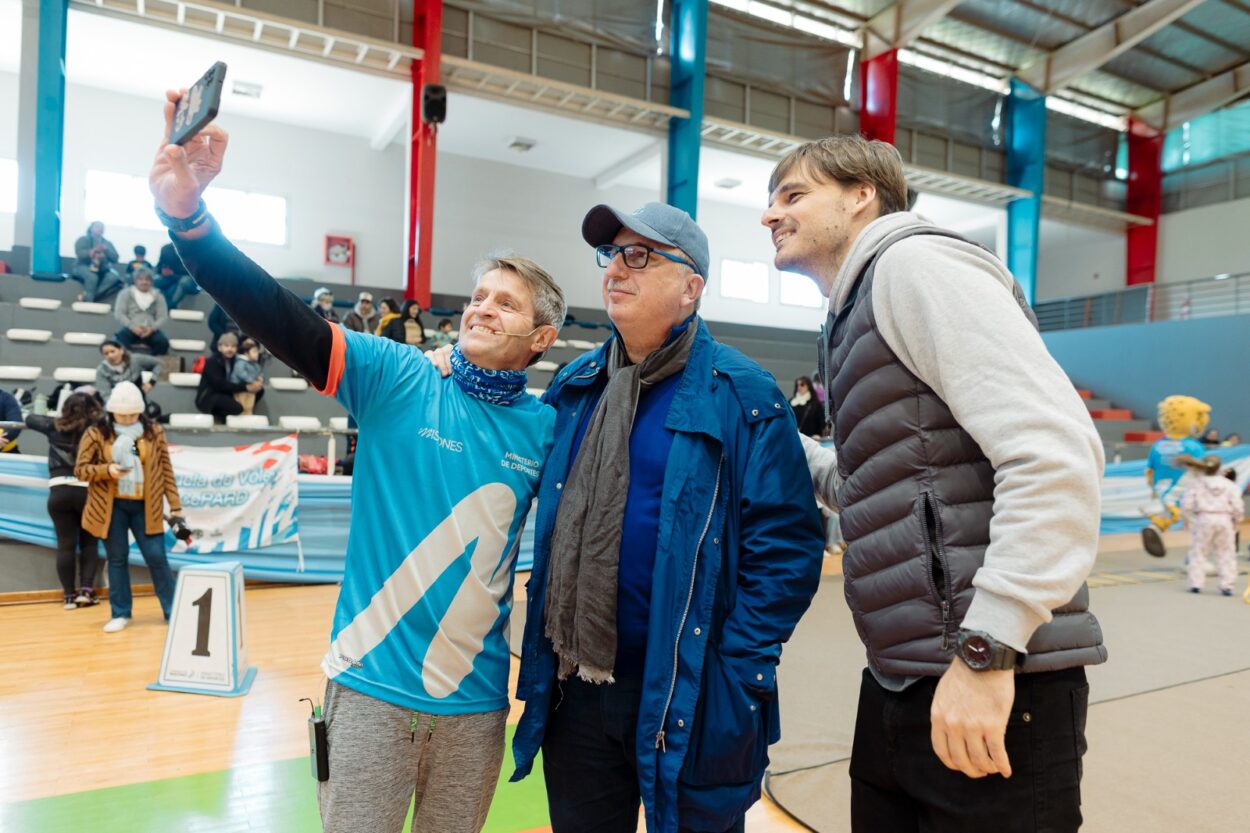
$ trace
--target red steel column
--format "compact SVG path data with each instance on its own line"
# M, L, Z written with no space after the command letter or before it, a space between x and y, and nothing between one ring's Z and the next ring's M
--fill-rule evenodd
M875 57L861 62L861 85L860 132L866 139L876 139L893 144L895 139L896 109L899 70L897 49L891 49Z
M1128 171L1126 212L1151 219L1153 224L1131 226L1127 232L1126 285L1132 285L1156 282L1158 227L1162 196L1162 174L1161 163L1163 143L1163 133L1134 118L1130 118L1127 134L1128 150Z
M440 84L442 0L414 0L413 45L423 50L423 59L412 63L412 113L410 205L411 224L409 239L407 284L404 297L417 300L424 309L430 306L432 245L437 129L422 119L422 92L425 84Z

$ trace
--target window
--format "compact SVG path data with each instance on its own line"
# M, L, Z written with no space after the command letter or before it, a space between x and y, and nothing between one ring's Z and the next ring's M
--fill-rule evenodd
M0 213L16 213L17 195L17 165L15 160L11 159L0 158Z
M770 299L769 270L766 263L737 261L724 258L721 262L720 277L720 293L722 297L738 299L767 304Z
M782 271L780 275L779 291L781 304L786 305L816 308L822 308L825 304L825 300L814 282L808 277L794 273Z
M235 240L280 245L287 243L287 206L284 198L215 187L209 187L203 196L226 235ZM85 211L89 222L99 220L106 224L158 231L164 230L153 210L153 200L146 178L101 171L87 171ZM3 169L0 167L0 190L3 182Z

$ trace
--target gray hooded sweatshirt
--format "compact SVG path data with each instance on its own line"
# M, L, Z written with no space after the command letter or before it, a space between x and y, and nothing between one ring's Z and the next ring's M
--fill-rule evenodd
M1100 484L1105 452L1088 412L1070 380L1047 351L1039 334L1020 313L1012 294L1013 278L999 259L974 244L940 236L916 235L894 243L878 261L871 293L880 336L908 370L935 391L989 460L996 472L989 546L973 582L976 591L961 627L985 632L1023 652L1033 632L1073 597L1093 567L1101 513ZM894 213L873 221L856 237L833 283L828 306L835 315L847 302L855 279L886 237L908 227L934 225L912 213ZM837 506L836 456L813 441L803 438L818 500L833 508Z

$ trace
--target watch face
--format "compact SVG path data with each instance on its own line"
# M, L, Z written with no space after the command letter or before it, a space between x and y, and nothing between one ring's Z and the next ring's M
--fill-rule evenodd
M991 661L992 655L991 647L984 637L977 635L966 637L962 646L962 657L967 664L974 669L983 669L988 667Z

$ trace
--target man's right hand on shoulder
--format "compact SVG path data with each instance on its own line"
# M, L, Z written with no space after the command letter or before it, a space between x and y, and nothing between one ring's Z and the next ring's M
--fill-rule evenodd
M426 357L439 371L444 378L451 375L451 370L450 355L453 348L450 344L445 346L425 353Z
M179 91L167 91L164 108L165 124L164 138L156 155L149 177L149 185L158 207L169 216L176 218L190 217L197 209L203 192L220 171L228 139L227 131L215 124L209 124L183 146L169 143L176 103L188 91L184 89ZM180 235L188 238L202 236L209 229L206 225Z

